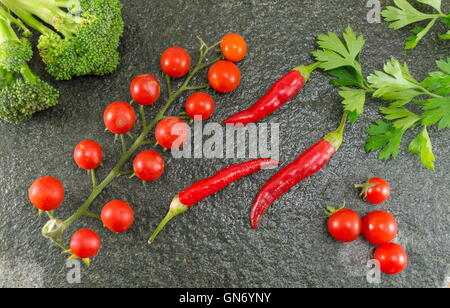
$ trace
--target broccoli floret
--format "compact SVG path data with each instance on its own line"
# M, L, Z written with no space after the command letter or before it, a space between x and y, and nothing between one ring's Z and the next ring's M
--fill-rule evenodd
M27 63L31 58L33 54L31 46L26 38L19 39L11 24L15 24L21 27L20 22L9 14L4 7L0 5L0 118L9 122L20 123L31 118L32 115L36 112L44 110L57 104L59 96L59 92L36 76L32 72Z
M41 33L38 45L38 49L49 73L58 80L68 80L75 76L92 75L104 75L114 72L118 67L120 60L118 49L124 26L121 14L122 4L117 0L2 0L2 3L6 6L25 23Z

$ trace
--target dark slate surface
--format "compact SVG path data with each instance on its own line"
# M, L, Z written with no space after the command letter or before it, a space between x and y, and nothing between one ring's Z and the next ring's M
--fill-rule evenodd
M87 219L76 224L74 228L89 227L99 232L103 240L103 248L90 269L82 268L82 287L105 287L144 286L158 287L367 287L365 272L365 265L375 248L362 240L346 245L337 243L328 236L322 208L327 205L336 205L346 199L349 205L363 214L374 209L359 199L353 185L371 175L383 176L392 182L393 196L389 202L379 207L396 215L401 226L398 241L406 247L410 257L410 266L403 274L393 277L382 276L382 287L442 287L449 273L448 245L449 241L448 197L449 157L449 131L431 132L438 161L435 174L421 167L418 159L403 151L396 161L382 162L364 152L364 131L372 121L379 118L377 112L378 102L371 101L362 120L349 129L342 149L325 169L288 194L269 211L258 233L249 229L248 212L256 192L274 172L268 171L251 176L203 203L171 224L152 247L146 245L147 238L164 214L173 195L192 183L236 161L210 160L174 160L166 153L167 172L160 181L144 188L140 183L123 178L113 183L94 204L93 210L98 211L104 203L113 199L124 199L135 207L137 218L134 228L126 234L114 235L103 229L100 223ZM45 175L58 176L68 190L64 206L57 214L65 218L78 207L90 192L90 183L85 173L77 169L72 159L72 148L83 139L96 139L106 150L106 169L110 168L119 156L119 146L113 144L111 135L103 132L102 111L113 100L128 100L128 82L134 75L142 73L160 74L157 58L165 48L174 44L185 46L194 54L197 45L196 34L213 43L229 32L240 32L250 43L250 54L240 66L244 77L241 87L231 95L215 95L218 108L212 120L219 122L254 101L284 72L297 65L310 63L316 35L328 31L342 31L349 23L368 40L363 57L366 73L380 68L392 55L411 65L413 74L423 79L427 72L435 69L434 61L448 56L448 45L435 39L444 28L437 26L417 49L407 52L402 49L407 31L388 31L386 24L367 24L365 1L344 0L310 1L265 1L247 0L231 1L181 0L159 1L135 0L126 2L124 13L127 26L121 49L124 61L116 74L102 78L86 77L67 82L55 83L61 91L62 101L58 107L40 114L28 123L18 126L1 123L0 174L0 286L67 287L65 261L59 250L39 235L46 218L38 217L27 201L27 189L34 179ZM281 160L288 162L336 126L341 116L340 99L324 74L316 73L301 95L271 117L269 121L281 123ZM37 59L33 65L35 70L43 70Z

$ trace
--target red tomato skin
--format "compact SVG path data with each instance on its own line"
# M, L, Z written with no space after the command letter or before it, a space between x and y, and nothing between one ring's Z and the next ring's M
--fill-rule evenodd
M44 177L37 180L30 186L29 191L29 199L32 204L38 209L42 211L51 211L57 209L62 203L64 199L65 193L64 188L61 182L57 179L53 177Z
M188 52L183 48L176 46L169 48L165 51L161 57L160 64L163 72L171 77L176 78L180 78L184 76L189 72L191 65L191 58Z
M369 214L364 218L363 223L363 233L367 240L373 244L377 245L381 245L386 244L394 240L398 233L398 224L396 220L392 214L382 211L377 211Z
M388 243L390 244L385 244L377 248L374 255L375 260L379 261L380 265L380 270L384 273L390 275L395 275L399 274L405 270L408 264L408 258L407 254L404 249L400 245L393 243Z
M373 178L369 180L370 185L371 184L379 184L373 187L369 188L368 187L367 195L365 198L367 201L373 204L380 204L385 202L390 197L391 193L390 188L390 184L386 181L384 179L378 178Z
M134 110L130 104L125 102L115 102L107 107L104 113L104 122L108 130L115 134L121 135L130 132L133 128L135 124L136 120L136 114Z
M138 178L144 181L149 182L155 181L159 179L163 175L165 166L164 160L160 154L154 151L144 151L136 156L133 165L134 172Z
M330 217L328 223L328 227L329 231L333 237L338 241L343 242L352 242L358 239L362 233L362 220L359 214L352 210L348 209L343 209L338 211Z
M134 220L134 212L130 205L123 201L118 200L114 200L106 204L103 208L101 214L101 219L105 227L111 231L117 233L121 233L127 231L132 227Z
M87 140L78 144L74 151L74 159L76 163L81 169L90 170L96 169L100 166L103 161L103 151L101 147L96 141Z
M71 251L76 257L83 259L87 258L91 258L97 255L99 251L101 246L101 242L99 237L94 231L87 229L81 229L75 233L72 237L70 245Z
M239 86L241 80L241 76L240 69L233 63L229 61L219 61L210 67L208 75L209 84L210 84L212 88L221 93L228 93L236 90Z
M143 74L136 77L131 83L130 88L130 92L132 97L134 101L140 105L144 106L148 106L153 104L159 99L161 91L160 87L160 83L158 79L151 75L147 74Z
M191 119L195 119L195 117L201 117L203 121L210 118L214 112L215 106L214 99L208 94L199 92L191 95L187 100L185 106L186 113Z
M232 33L225 35L223 39L222 38L221 49L223 54L226 59L232 62L239 62L243 60L246 56L247 52L247 44L243 37L238 34Z
M168 118L161 120L158 124L155 130L155 136L158 144L165 148L170 149L175 149L177 145L173 144L178 140L180 144L177 146L180 147L187 141L189 128L188 128L187 124L180 119L176 117L168 117ZM178 134L173 131L175 125L177 129Z

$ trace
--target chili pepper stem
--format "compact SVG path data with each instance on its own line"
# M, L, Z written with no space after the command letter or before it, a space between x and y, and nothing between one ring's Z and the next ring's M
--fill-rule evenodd
M309 80L312 73L314 71L321 65L320 61L309 66L299 66L293 69L299 71L305 80L306 83Z
M163 219L156 229L148 242L151 245L155 240L158 235L171 220L175 217L185 212L189 209L189 207L181 203L179 196L176 196L171 203L169 211L165 218Z
M323 140L326 140L334 147L337 152L341 146L343 142L343 139L345 127L347 122L348 116L347 112L345 112L342 118L339 128L335 131L326 135Z

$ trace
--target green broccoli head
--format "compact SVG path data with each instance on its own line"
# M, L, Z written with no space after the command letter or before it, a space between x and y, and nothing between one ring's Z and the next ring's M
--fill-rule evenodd
M31 83L22 78L19 73L6 73L8 76L8 81L2 80L3 84L0 91L0 118L6 121L18 124L30 119L34 113L45 110L58 104L59 91L37 77L34 78L33 83ZM5 73L3 70L3 76Z
M68 80L75 76L92 75L103 75L115 72L120 62L120 56L117 49L125 26L121 15L122 4L117 0L60 0L56 1L40 0L1 0L4 4L30 26L41 32L38 49L49 73L58 80ZM38 21L37 17L53 27L56 31L52 30Z
M19 38L13 28L12 24L20 25L18 21L12 16L0 4L0 118L9 122L18 123L22 122L31 118L34 113L51 107L58 104L59 92L32 73L27 63L31 58L33 54L30 44L24 39Z
M0 66L9 71L16 72L20 71L24 65L28 63L32 59L33 53L31 45L27 39L23 38L22 40L6 40L0 44Z

